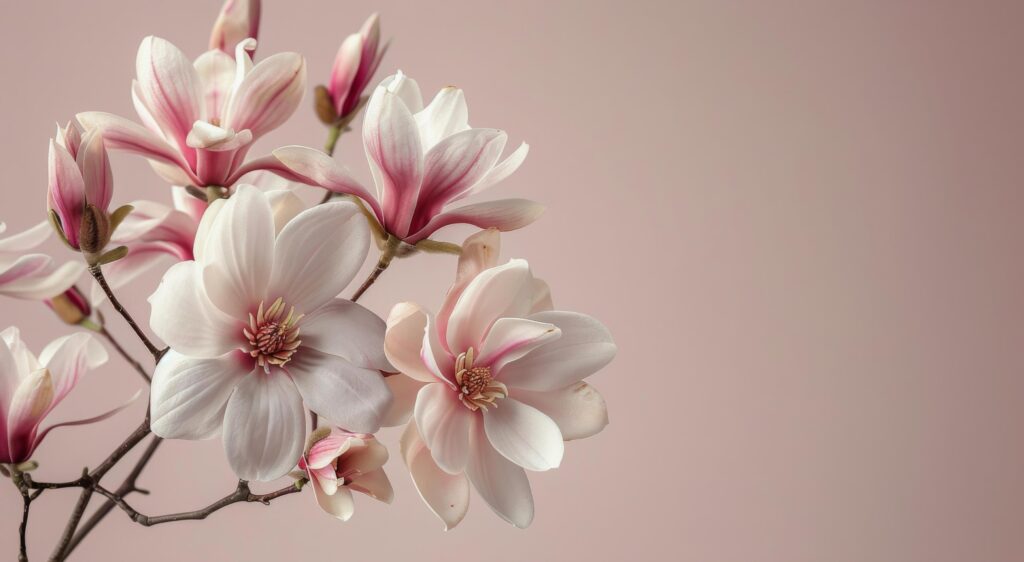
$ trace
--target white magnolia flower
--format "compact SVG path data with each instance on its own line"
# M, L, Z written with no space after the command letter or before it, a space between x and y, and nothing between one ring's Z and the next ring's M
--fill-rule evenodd
M329 203L291 215L281 208L275 218L268 196L252 186L240 186L229 200L216 201L205 213L195 236L194 259L171 266L151 299L151 327L171 348L154 372L151 401L153 431L164 438L201 439L222 434L229 463L240 478L266 481L285 475L299 460L305 441L305 405L331 422L352 432L373 433L391 402L391 394L378 371L391 369L382 351L383 321L361 306L336 297L356 275L368 252L369 228L357 207L350 203Z

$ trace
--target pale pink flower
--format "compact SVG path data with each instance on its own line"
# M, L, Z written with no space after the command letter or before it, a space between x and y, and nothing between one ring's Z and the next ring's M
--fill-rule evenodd
M384 231L409 244L414 244L427 238L442 227L454 224L470 224L485 228L513 230L531 223L544 211L541 205L524 199L509 199L472 204L445 211L450 203L483 191L512 174L526 158L528 146L524 143L506 158L501 160L508 134L498 129L471 128L468 123L468 111L462 90L452 87L443 88L425 109L419 89L413 80L400 73L384 80L368 101L363 130L363 142L377 189L375 196L350 176L345 168L320 151L298 146L285 147L274 151L282 166L273 170L291 179L358 197L365 202Z
M524 470L543 471L559 466L563 453L563 441L592 436L607 424L606 406L598 391L581 381L610 362L617 350L608 331L600 322L583 314L553 310L547 284L533 277L525 260L514 260L496 267L497 233L491 230L467 239L456 279L436 320L413 303L398 304L390 313L384 348L393 365L414 381L389 381L396 395L395 405L387 417L392 424L408 416L409 404L414 402L413 419L402 438L402 453L422 498L449 529L462 520L468 508L468 482L500 517L519 527L529 526L534 513L532 493Z
M95 245L97 241L82 240L82 228L87 212L92 216L94 236L96 228L94 223L105 221L113 192L113 183L111 167L101 131L91 130L82 135L74 123L70 123L63 129L58 129L56 140L50 140L48 160L48 189L47 198L48 208L56 217L65 240L72 248L79 249ZM98 232L102 237L109 236L109 225L105 232ZM87 209L91 204L93 211Z
M299 467L307 478L319 505L324 511L343 521L349 520L354 512L354 501L351 491L359 492L389 504L393 498L393 489L383 467L388 458L387 449L370 434L354 434L338 430L331 430L329 434L315 440L305 455L299 460Z
M248 52L256 47L255 39L245 39L237 45L235 59L220 50L210 50L191 63L179 49L166 40L151 36L143 40L137 55L137 78L132 87L133 101L144 127L122 117L102 112L88 112L77 115L86 130L97 129L102 132L109 147L138 153L148 158L163 178L175 185L231 187L244 173L276 163L273 158L244 162L252 143L287 120L298 106L304 93L306 72L304 59L296 53L276 54L254 65Z
M212 31L209 46L211 50L216 49L231 55L239 43L248 38L257 39L260 20L261 4L260 0L225 0Z
M0 239L0 295L29 300L44 300L57 296L69 289L78 279L85 270L85 265L77 260L58 265L50 256L38 253L26 253L44 244L54 230L48 222L43 222L21 233ZM0 234L6 230L6 225L0 222Z
M171 347L154 372L151 398L153 432L165 438L204 439L221 433L230 465L241 479L270 480L286 474L298 461L306 438L304 404L335 425L357 432L373 433L391 402L391 394L378 371L391 369L382 351L384 322L364 307L336 297L358 273L368 250L369 232L360 212L353 203L328 203L276 220L268 196L254 187L242 184L228 200L217 200L205 213L197 231L192 260L172 265L151 298L151 329Z
M0 463L16 464L29 460L37 447L49 432L57 427L92 423L107 418L121 409L116 409L96 417L57 424L40 431L40 423L70 392L85 373L105 363L108 357L102 345L88 333L78 333L56 339L44 348L38 358L24 344L16 327L10 327L0 333Z
M365 22L358 33L351 34L343 42L335 58L329 81L326 88L334 108L336 118L342 121L361 105L363 93L378 68L388 46L380 46L380 27L378 14L374 13Z

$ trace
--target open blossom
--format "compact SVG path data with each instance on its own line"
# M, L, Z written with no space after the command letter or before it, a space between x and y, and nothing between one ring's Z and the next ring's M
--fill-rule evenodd
M192 64L179 49L166 40L151 36L143 40L137 55L137 78L132 87L133 102L144 127L119 116L101 112L87 112L78 115L78 119L87 130L101 130L109 147L131 151L149 158L157 172L172 184L182 185L231 187L243 174L269 164L273 159L244 162L252 143L287 120L298 106L304 93L306 72L304 59L296 53L276 54L254 65L248 51L255 49L256 41L250 38L237 43L235 58L218 49L207 51Z
M48 162L48 186L47 201L49 210L56 219L60 232L68 244L73 248L92 253L98 253L109 240L111 227L108 211L113 192L113 182L111 168L101 131L93 130L81 135L75 123L69 123L67 127L58 131L56 140L50 140Z
M0 463L16 464L29 460L38 445L51 430L60 426L85 424L102 420L116 413L118 409L93 418L61 423L40 431L40 423L68 394L86 372L105 363L108 357L102 345L88 333L78 333L56 339L44 348L37 358L22 341L18 328L10 327L0 333Z
M512 174L526 158L528 147L525 143L504 159L500 159L507 141L507 134L499 129L471 128L468 123L468 111L462 90L452 87L443 88L425 109L419 89L413 80L400 73L384 80L371 96L364 119L363 142L377 189L376 197L350 176L345 168L321 152L296 145L273 151L283 167L273 170L294 180L358 197L365 202L383 231L411 245L424 240L441 228L453 224L470 224L485 228L512 230L528 225L542 213L544 207L529 200L509 199L467 205L445 210L450 203L483 191Z
M225 0L212 31L209 46L210 50L217 49L231 55L239 43L248 38L257 39L260 21L261 4L260 0Z
M387 49L387 45L380 46L380 33L379 16L375 13L366 20L359 32L349 35L343 42L335 58L329 81L322 93L318 91L318 113L322 112L321 119L327 123L346 122L361 105L363 98L363 93L379 66ZM325 111L325 102L329 102L329 112Z
M151 299L151 329L171 347L154 371L151 399L153 432L165 438L202 439L221 433L230 465L241 479L270 480L286 474L298 461L306 439L303 403L333 424L354 432L373 433L391 402L391 394L378 371L392 369L382 353L384 321L359 305L336 297L356 275L368 251L369 231L357 207L350 203L327 203L289 216L274 216L268 196L252 186L241 185L228 200L218 200L206 211L199 226L193 250L194 261L183 261L171 267Z
M350 433L334 429L324 435L316 437L306 453L299 461L299 467L304 473L313 489L317 502L324 511L344 521L350 519L354 512L354 501L351 491L357 491L389 504L393 498L393 488L382 467L388 459L388 450L371 435Z
M21 233L6 237L0 238L0 295L29 300L45 300L56 296L68 290L82 274L85 268L83 263L76 261L57 265L51 256L38 253L26 253L43 245L53 231L49 223L43 222ZM6 225L0 222L0 234L6 230Z
M595 435L608 423L605 402L593 388L581 381L610 362L617 350L605 326L584 314L552 310L547 284L533 277L526 262L518 259L496 267L497 233L491 230L467 239L456 281L436 319L411 302L397 305L390 314L385 341L386 352L393 365L414 381L393 382L397 403L388 417L398 422L402 416L396 413L414 402L413 419L402 438L402 453L421 497L449 529L459 523L467 511L469 482L498 515L518 527L527 527L533 518L533 499L525 470L542 471L560 466L564 441Z

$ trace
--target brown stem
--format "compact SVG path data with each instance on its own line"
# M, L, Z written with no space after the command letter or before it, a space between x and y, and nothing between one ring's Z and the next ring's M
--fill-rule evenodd
M104 336L111 345L136 371L139 375L143 377L147 384L151 383L151 378L142 364L129 354L105 327L101 325L99 332L102 336Z
M253 494L249 488L248 482L240 479L237 487L233 492L204 508L192 511L156 516L147 516L132 508L122 497L99 486L95 487L97 492L105 496L123 510L134 521L144 526L150 526L177 521L190 520L203 520L213 513L235 503L246 502L258 502L269 505L272 500L285 495L300 492L301 488L294 484L266 494Z
M85 510L93 493L93 486L88 486L83 489L61 536L61 538L54 550L50 558L51 562L60 562L66 558L70 541Z
M99 264L94 264L89 266L89 271L99 284L104 291L113 306L121 315L131 327L157 362L161 358L163 351L155 346L140 327L115 296L112 290L109 286L103 274Z
M395 255L399 241L397 239L391 238L396 241L393 243L389 240L388 244L383 251L377 264L374 269L353 295L350 300L355 303L380 276L389 266Z
M19 530L20 547L19 552L19 562L28 562L26 534L32 497L30 496L26 487L21 486L21 493L23 500L23 514Z

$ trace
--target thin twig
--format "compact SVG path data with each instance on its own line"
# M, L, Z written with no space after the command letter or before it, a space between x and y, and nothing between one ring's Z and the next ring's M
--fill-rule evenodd
M156 516L147 516L132 508L122 497L99 486L96 487L96 491L110 500L119 507L135 522L147 527L164 523L187 520L202 520L219 510L236 503L247 502L257 502L269 505L271 501L280 497L302 491L298 484L294 484L266 494L255 494L250 491L247 481L239 480L237 487L233 492L204 508L192 511Z
M104 336L116 351L144 378L147 383L151 383L151 378L142 364L129 354L105 327L101 325L99 332L102 336Z
M389 245L381 255L379 260L374 269L353 295L350 300L354 302L358 301L368 288L372 285L388 267L394 257L394 249Z
M98 264L89 265L89 271L99 284L115 309L119 312L153 356L156 361L159 361L163 352L152 343L144 332L115 296L112 290L109 286L102 272L101 266Z
M53 552L50 557L51 562L59 562L65 559L67 555L67 551L71 539L94 491L94 486L88 486L83 489L62 534L60 539Z
M28 489L22 486L21 493L23 500L23 514L19 530L20 545L19 554L19 562L28 562L26 535L28 520L29 519L30 507L33 497L28 494Z

